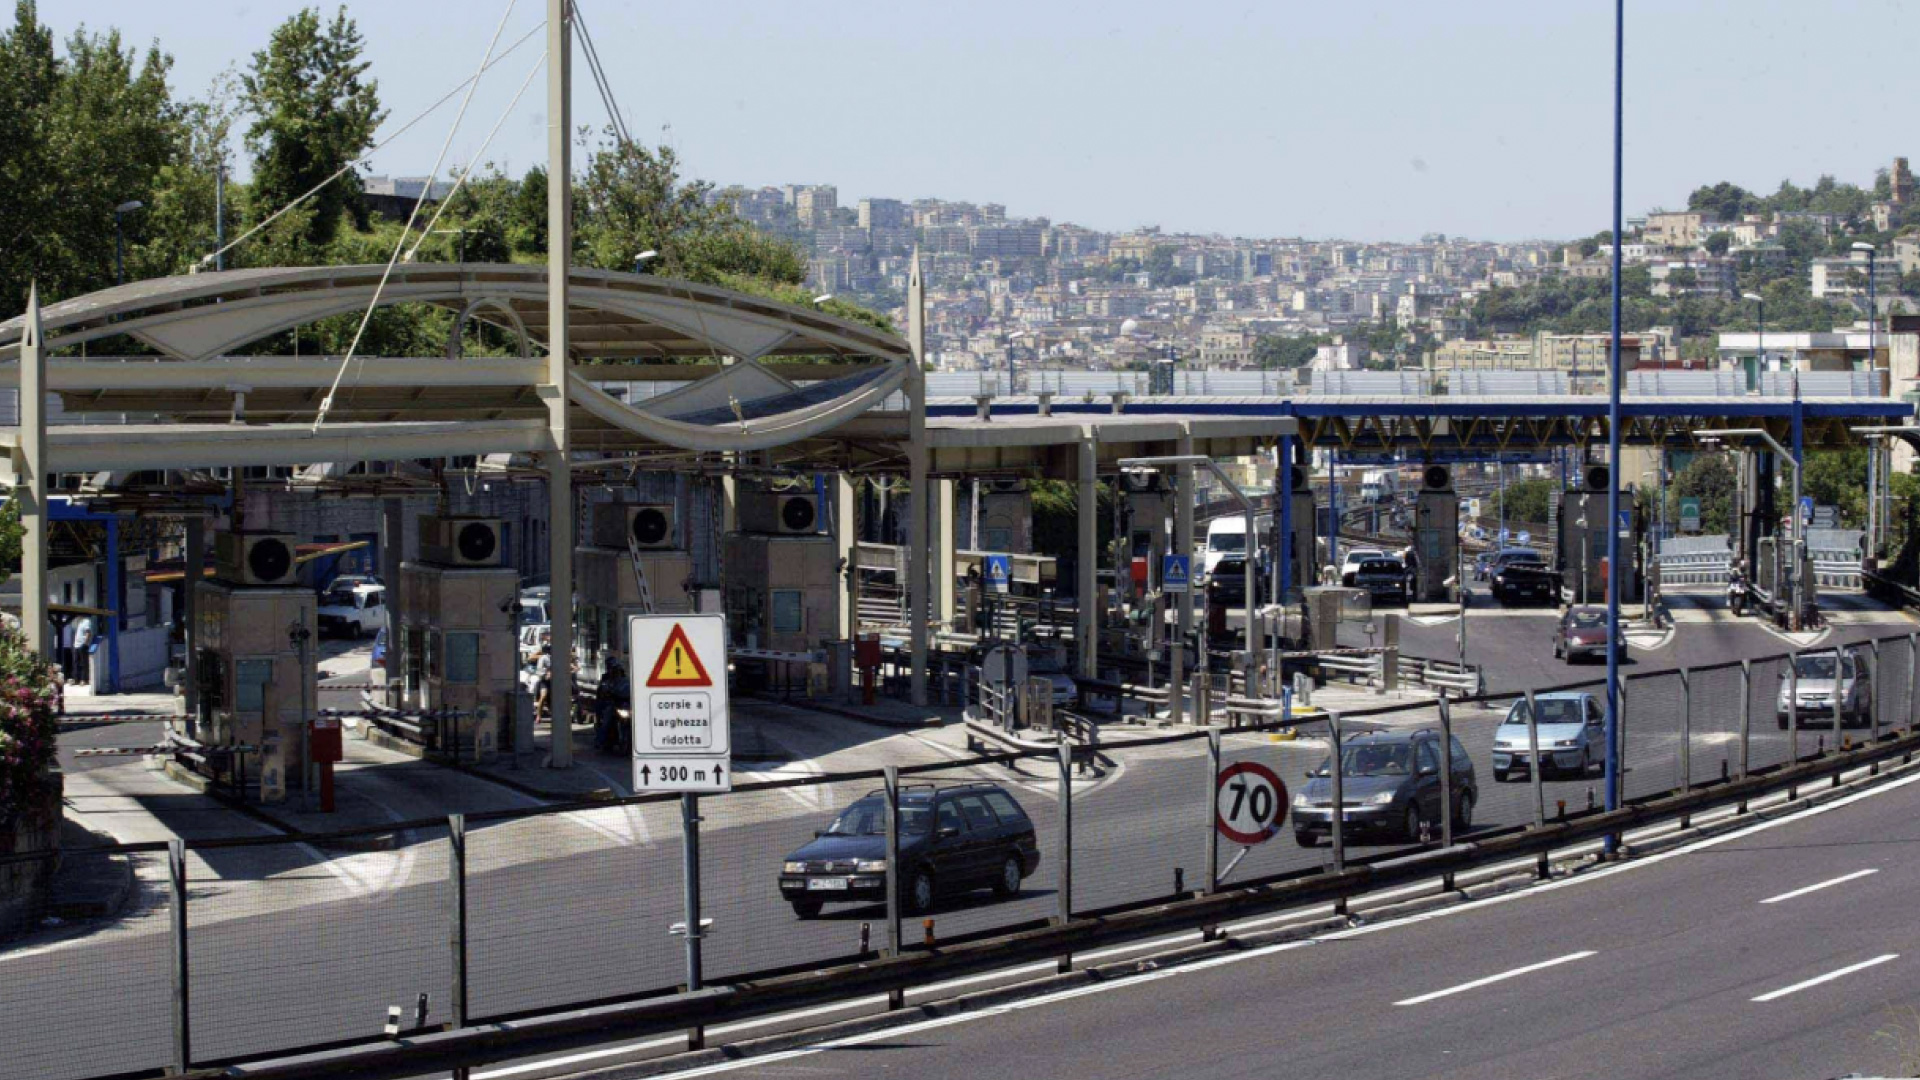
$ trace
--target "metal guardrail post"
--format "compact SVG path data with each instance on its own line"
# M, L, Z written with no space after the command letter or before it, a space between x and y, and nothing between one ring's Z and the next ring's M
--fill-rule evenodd
M1789 729L1788 766L1798 763L1797 666L1798 653L1790 653L1786 655L1788 695L1787 693ZM1797 789L1790 787L1788 793L1788 801L1793 800L1797 795Z
M702 989L702 939L699 842L699 795L686 792L681 799L683 830L685 929L687 973L687 990L694 991ZM704 1048L704 1028L696 1027L688 1031L689 1049L697 1050Z
M1205 793L1205 821L1206 831L1205 874L1203 882L1203 894L1210 895L1216 890L1218 883L1218 835L1215 826L1217 793L1222 753L1222 740L1220 731L1210 730L1207 734L1208 781Z
M899 957L901 947L899 851L899 784L897 766L888 764L884 769L884 789L886 801L886 882L887 956ZM904 992L896 989L889 992L889 1008L897 1010L904 1007Z
M1450 700L1443 695L1438 701L1438 714L1441 728L1440 773L1441 798L1440 803L1442 847L1452 848L1454 841L1453 831L1454 811L1452 780L1452 733ZM1450 892L1454 889L1454 875L1450 872L1443 875L1443 889Z
M464 815L456 813L448 816L450 908L450 1020L452 1028L457 1030L466 1026L468 999L468 983L467 854ZM466 1080L471 1073L466 1066L454 1069L455 1080Z
M1538 828L1545 824L1542 772L1539 759L1539 743L1537 727L1537 712L1534 691L1530 689L1525 692L1529 746L1529 779L1534 799L1534 823Z
M1059 822L1059 875L1057 921L1062 924L1070 921L1072 914L1072 866L1073 832L1071 779L1073 747L1064 739L1058 746ZM1069 953L1059 957L1058 971L1063 974L1072 970L1073 956Z
M1690 670L1683 665L1678 672L1681 689L1681 724L1680 769L1682 774L1679 788L1683 793L1691 789L1691 706L1692 702ZM1686 827L1686 818L1682 817L1682 828Z
M1344 812L1342 720L1339 711L1328 711L1327 718L1330 732L1331 752L1330 770L1331 778L1330 832L1334 873L1341 873L1345 867L1344 836L1343 822ZM1344 914L1347 906L1344 899L1336 902L1336 912Z
M173 1068L176 1073L186 1073L191 1064L190 990L187 905L188 900L185 840L177 839L170 840L168 848L172 958L171 970L172 988Z
M1906 688L1906 710L1907 726L1910 730L1915 726L1914 709L1916 701L1915 682L1920 680L1920 632L1907 634L1909 649L1909 670Z
M1880 736L1880 716L1881 688L1884 684L1881 660L1881 641L1876 638L1870 643L1872 660L1871 670L1873 685L1873 691L1869 706L1870 738L1877 743ZM1877 764L1872 771L1873 776L1878 774Z
M1752 680L1751 661L1743 658L1740 662L1741 680L1741 687L1739 711L1739 757L1738 778L1744 780L1748 776L1750 754Z

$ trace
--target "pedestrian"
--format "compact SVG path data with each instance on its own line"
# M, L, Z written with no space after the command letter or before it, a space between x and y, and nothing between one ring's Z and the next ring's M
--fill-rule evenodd
M547 716L550 704L550 697L552 664L549 646L542 644L535 665L537 690L535 705L536 718Z

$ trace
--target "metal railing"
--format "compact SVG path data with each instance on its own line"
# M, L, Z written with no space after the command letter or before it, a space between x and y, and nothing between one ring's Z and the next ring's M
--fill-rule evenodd
M421 1075L541 1051L531 1032L585 1041L671 1021L689 1029L836 992L852 995L1053 955L1224 917L1347 895L1393 881L1611 835L1658 812L1680 812L1802 784L1913 750L1920 634L1807 652L1623 678L1618 744L1626 808L1613 816L1587 810L1599 781L1581 768L1590 747L1514 747L1499 727L1521 695L1503 694L1315 714L1327 739L1268 740L1284 726L1249 699L1224 698L1247 719L1243 732L1198 731L1099 743L1099 755L1153 766L1107 770L1090 787L1073 745L868 771L741 782L731 793L689 799L652 795L398 822L322 835L214 838L85 849L65 858L142 860L141 885L118 920L44 951L33 937L0 950L9 977L0 984L0 1079L63 1080L219 1067L332 1047L352 1047L367 1075ZM936 898L930 911L912 911L919 863L894 857L864 871L869 890L847 918L821 918L812 892L781 889L815 832L851 808L884 804L897 839L900 791L929 786L991 792L1032 829L1035 860L997 902ZM1249 761L1295 779L1360 732L1443 731L1461 742L1472 768L1448 795L1456 814L1385 821L1386 830L1360 831L1361 806L1308 781L1298 795L1354 810L1305 822L1280 799L1268 824L1275 832L1306 831L1300 842L1249 844L1231 856L1235 885L1224 885L1214 791L1230 767ZM1848 664L1865 691L1824 715L1799 690L1801 665ZM398 1009L399 1042L381 1032L389 1007ZM1100 812L1076 823L1075 808L1091 794ZM1556 690L1603 697L1596 681ZM459 1057L431 1058L432 1046L459 1047Z

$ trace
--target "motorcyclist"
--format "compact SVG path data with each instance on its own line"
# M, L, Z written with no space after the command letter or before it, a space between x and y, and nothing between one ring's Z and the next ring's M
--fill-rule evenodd
M620 722L618 710L630 703L631 686L624 667L618 659L611 659L607 664L595 692L594 706L595 720L595 744L598 749L611 753L621 753L626 743L627 730Z

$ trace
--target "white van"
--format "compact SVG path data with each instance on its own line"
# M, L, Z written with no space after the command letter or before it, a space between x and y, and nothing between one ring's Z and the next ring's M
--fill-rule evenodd
M1223 556L1244 554L1247 550L1245 530L1246 522L1243 515L1231 514L1213 519L1209 524L1203 551L1203 572L1209 576L1213 573L1217 564ZM1271 528L1271 518L1255 518L1255 530L1265 531ZM1257 558L1260 551L1260 546L1256 537L1254 553Z
M376 578L358 576L340 576L320 595L316 615L321 636L342 636L356 639L372 636L386 626L386 613L384 609L384 587Z

